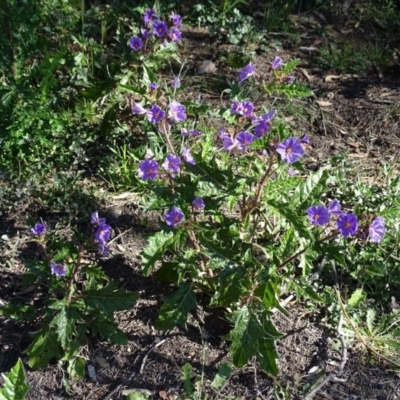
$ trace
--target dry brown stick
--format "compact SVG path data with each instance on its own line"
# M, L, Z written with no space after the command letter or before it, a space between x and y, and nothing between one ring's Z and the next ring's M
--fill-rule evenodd
M343 318L343 312L340 310L338 323L337 328L337 334L342 346L341 349L341 360L340 364L338 368L332 372L310 392L309 392L305 398L305 400L311 400L329 381L334 380L339 381L337 375L341 374L347 361L347 344L344 337L342 330ZM339 304L341 302L338 277L334 262L332 260L331 263L332 270L334 275L335 283L334 289L338 299Z
M135 369L127 378L114 389L102 400L110 400L111 398L121 387L129 382L136 372ZM144 367L144 365L146 361L149 354L156 348L162 344L168 339L166 338L165 338L150 348L144 357L141 365L140 372L142 374Z

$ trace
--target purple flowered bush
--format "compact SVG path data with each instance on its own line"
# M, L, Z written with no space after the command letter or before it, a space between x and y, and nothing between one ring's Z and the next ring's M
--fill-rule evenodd
M173 43L177 43L181 41L182 35L180 28L183 26L181 16L172 12L169 17L165 20L158 17L154 9L147 9L144 14L143 19L143 26L140 30L140 35L132 36L129 41L129 45L132 50L136 52L144 52L150 56L155 50L155 45L158 43L162 49L167 47L167 42Z

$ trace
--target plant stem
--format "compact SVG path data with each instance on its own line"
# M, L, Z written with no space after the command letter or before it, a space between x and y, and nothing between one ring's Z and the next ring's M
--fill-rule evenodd
M72 298L73 291L72 290L72 285L75 278L75 276L79 270L81 262L82 257L82 253L80 252L79 251L77 260L74 266L68 282L67 283L67 302L68 304L71 302Z
M162 122L162 129L166 139L167 144L170 150L173 155L177 155L176 154L175 150L171 142L168 131L167 126L165 118Z
M255 199L253 203L249 205L248 209L245 209L241 219L243 219L255 209L257 208L261 197L262 191L266 183L267 179L270 175L274 161L275 157L273 154L269 159L269 162L267 170L263 176L258 186Z
M282 268L288 264L293 261L298 257L304 253L308 248L308 246L296 253L277 267L279 268L277 269ZM333 238L339 234L339 232L335 232L330 235L326 236L326 237L319 240L320 242L328 240L332 238Z

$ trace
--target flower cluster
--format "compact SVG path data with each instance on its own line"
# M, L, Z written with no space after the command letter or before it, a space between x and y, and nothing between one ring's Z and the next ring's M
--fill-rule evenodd
M134 103L132 110L133 114L141 115L145 115L149 122L158 125L159 131L163 132L164 128L163 124L173 125L175 123L180 123L186 120L187 117L186 112L186 107L173 99L170 103L168 107L168 118L166 113L158 104L154 104L148 109L144 108L140 103Z
M50 264L51 274L56 276L60 278L61 277L65 276L67 271L65 266L62 264L58 264L52 261ZM46 227L44 224L40 223L36 223L31 229L31 234L35 236L41 236L45 234L46 232ZM43 248L45 248L45 246L42 242Z
M316 205L318 206L312 206L307 209L307 215L311 224L319 226L323 226L328 224L333 216L336 220L336 228L343 237L353 236L358 232L360 233L360 237L365 238L366 236L363 231L368 229L368 235L371 242L379 243L382 239L386 232L383 217L376 217L369 226L363 226L366 224L361 224L361 230L358 218L354 213L348 213L342 212L340 202L334 198L327 207Z
M183 27L182 23L181 16L172 12L171 12L169 21L167 22L160 19L156 14L155 10L151 9L147 9L144 14L143 18L144 26L141 30L141 36L132 36L129 42L131 50L138 51L144 48L148 40L154 37L155 38L162 41L165 46L169 38L170 42L178 42L181 40L182 34L178 28Z
M107 243L111 236L112 228L106 222L106 218L100 218L97 211L92 214L91 219L91 224L97 227L95 234L95 239L98 244L98 250L101 255L107 255L109 251L109 246L108 248Z

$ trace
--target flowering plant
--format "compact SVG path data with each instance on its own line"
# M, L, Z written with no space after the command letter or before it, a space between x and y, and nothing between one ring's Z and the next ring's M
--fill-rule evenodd
M211 306L227 307L232 330L227 338L232 342L231 353L235 364L242 367L253 355L265 370L272 374L278 373L275 341L281 337L271 318L273 308L286 313L279 300L294 291L298 297L308 297L319 303L322 298L306 278L314 268L317 254L346 267L345 250L350 241L380 242L385 234L384 218L365 215L360 219L350 210L343 211L340 202L325 195L329 179L329 167L309 173L301 166L301 161L311 147L307 134L293 132L280 120L275 110L266 108L261 104L269 93L281 93L289 96L307 96L312 93L304 86L296 83L291 73L296 63L284 64L282 59L275 57L267 74L260 77L254 65L250 63L239 72L238 83L233 83L230 90L232 97L230 105L215 112L209 109L207 119L219 120L219 129L213 129L194 113L195 108L191 103L180 104L175 97L144 98L131 109L134 114L142 115L147 129L156 131L148 144L158 152L148 150L137 166L145 210L159 210L161 230L149 238L149 242L142 255L142 267L145 274L153 273L159 280L176 283L176 289L165 298L155 325L157 329L167 330L178 324L185 326L189 313L197 307L196 295L200 290L209 296ZM249 95L257 97L253 102Z
M128 293L118 288L96 264L87 260L85 255L96 250L102 257L108 253L108 243L113 229L106 222L106 218L99 218L98 212L94 212L91 217L91 222L94 227L93 238L86 238L76 231L72 240L68 241L51 231L42 223L34 223L31 229L32 240L39 246L42 256L34 260L25 260L26 273L23 280L24 285L46 288L48 296L43 303L30 306L21 304L5 305L0 311L4 315L18 320L40 318L42 327L33 334L32 342L27 350L29 367L36 369L46 366L51 359L58 358L67 362L69 374L83 377L85 370L85 362L78 353L88 334L97 334L113 342L120 344L128 343L125 335L114 322L114 312L131 307L138 297L138 293Z
M181 29L183 25L181 15L171 12L166 20L161 19L157 14L156 9L147 9L143 16L143 24L137 33L129 39L129 46L141 60L146 60L147 65L151 65L165 59L169 56L173 58L177 59L176 49L176 45L181 41L182 35ZM156 88L152 88L154 91Z

